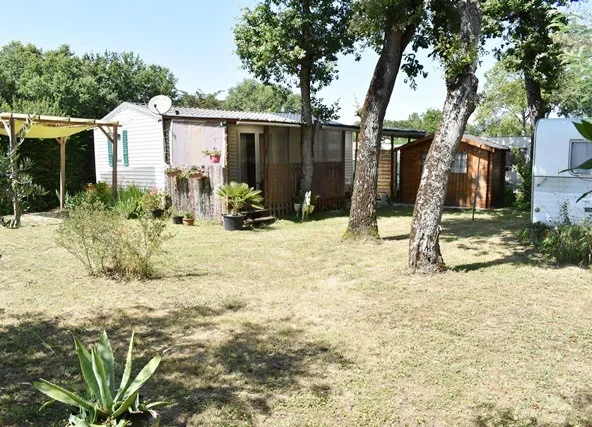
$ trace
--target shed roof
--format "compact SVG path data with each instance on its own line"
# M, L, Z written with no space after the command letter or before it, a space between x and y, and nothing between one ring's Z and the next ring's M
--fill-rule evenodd
M508 152L509 148L491 141L475 136L467 134L464 134L461 139L461 141L470 145L489 151L504 150ZM404 150L417 145L428 142L432 141L434 137L433 133L422 138L418 139L406 144L396 147L397 150Z
M199 108L181 107L174 106L161 116L168 118L176 118L208 120L221 120L257 122L262 124L267 123L294 125L301 125L301 115L296 113L253 112L243 111L221 110ZM383 135L390 136L408 138L417 138L425 136L425 132L420 130L410 129L383 128ZM341 128L354 131L360 130L358 125L349 125L334 121L328 121L323 123L324 126ZM145 104L123 103L141 110L149 114L153 114Z

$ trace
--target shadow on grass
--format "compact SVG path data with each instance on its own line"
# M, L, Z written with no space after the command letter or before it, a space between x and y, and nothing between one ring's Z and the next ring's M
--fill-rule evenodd
M545 422L540 420L534 416L523 415L511 408L501 408L497 407L493 404L485 404L481 406L474 420L475 427L573 427L577 426L582 427L592 427L592 413L590 410L590 405L584 405L576 399L572 404L572 414L564 420L552 422ZM591 394L587 393L588 397Z
M145 397L151 401L164 400L172 403L160 410L164 425L252 424L256 415L269 413L274 403L290 393L300 393L304 387L303 382L312 382L318 389L319 399L330 393L330 388L319 384L331 364L345 368L350 364L332 347L322 342L308 341L303 332L290 326L289 319L267 323L241 323L233 329L228 327L228 318L245 306L238 301L217 307L193 306L163 312L142 306L135 306L123 312L108 312L76 320L65 318L43 319L32 313L17 319L0 318L4 326L0 326L0 425L14 426L63 425L71 410L63 404L54 404L39 413L44 396L32 388L31 382L43 378L71 389L79 389L82 384L71 334L75 334L88 344L95 344L102 329L107 329L116 355L116 375L121 375L122 363L132 330L136 330L136 369L144 364L156 353L164 354L162 365L145 387Z

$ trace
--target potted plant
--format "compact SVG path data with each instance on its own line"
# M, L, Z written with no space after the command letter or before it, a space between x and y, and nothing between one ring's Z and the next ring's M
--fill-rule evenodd
M182 225L184 216L183 212L176 212L176 213L172 215L172 218L173 224Z
M313 213L314 210L317 203L321 196L317 194L317 195L311 193L310 200L310 202L308 206L308 212L309 214Z
M210 158L211 163L220 163L221 151L216 148L217 147L213 147L212 150L207 149L203 151L204 156L209 156Z
M223 215L224 229L230 231L239 230L243 227L245 215L241 212L246 208L263 209L262 205L263 201L260 190L256 190L245 183L230 182L218 188L216 193L225 203L229 213Z
M151 212L154 218L160 218L164 214L163 203L163 195L157 188L152 188L149 192L144 195L142 199L142 205L145 210Z
M199 167L194 165L191 165L186 169L184 173L186 174L188 178L197 179L201 179L204 175L205 171L204 171L203 167Z
M189 211L185 211L183 214L183 224L189 226L193 226L194 224L194 216L193 212Z
M302 201L303 199L302 194L299 194L292 197L293 206L296 213L298 213L301 211L302 205Z
M180 175L183 171L181 167L177 166L167 166L169 167L165 168L165 174L170 177L176 177Z

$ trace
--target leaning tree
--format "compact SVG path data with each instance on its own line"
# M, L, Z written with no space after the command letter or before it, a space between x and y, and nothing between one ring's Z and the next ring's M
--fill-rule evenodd
M301 138L302 174L300 186L303 191L311 190L314 169L313 144L315 128L314 119L315 94L337 77L337 70L334 65L338 54L353 52L354 39L348 30L353 0L262 0L254 9L246 8L234 29L237 53L246 69L258 78L267 83L273 82L290 86L299 85L301 97L301 119L302 125Z
M446 82L447 94L443 110L443 116L427 155L417 196L412 221L409 246L409 266L414 271L433 272L443 270L444 264L439 243L440 225L451 167L468 119L476 107L478 80L475 75L477 64L482 23L482 14L480 0L432 0L429 9L429 18L424 37L420 41L424 46L433 45L433 55L439 58L444 65Z
M413 56L408 56L405 61L404 53L414 35L423 15L423 0L360 0L356 2L352 29L378 52L379 57L363 104L358 113L361 119L354 184L348 225L344 238L379 237L376 214L376 203L379 153L381 141L381 132L385 114L390 101L395 83L401 66L411 77L415 77L422 69Z

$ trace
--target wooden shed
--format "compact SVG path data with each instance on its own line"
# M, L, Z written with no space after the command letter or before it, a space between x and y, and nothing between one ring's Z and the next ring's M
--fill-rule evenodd
M463 135L454 160L449 178L445 206L471 207L476 194L476 207L481 208L502 207L504 202L506 154L509 148L471 135ZM413 204L415 202L426 157L433 139L434 135L430 135L396 148L400 151L399 192L399 202Z

